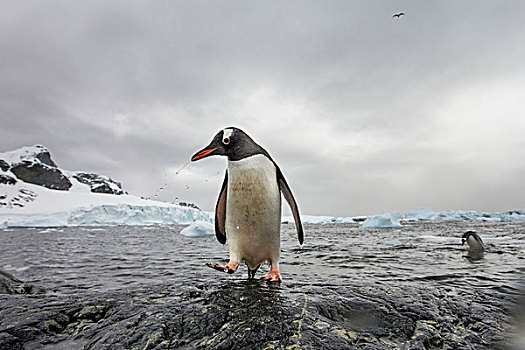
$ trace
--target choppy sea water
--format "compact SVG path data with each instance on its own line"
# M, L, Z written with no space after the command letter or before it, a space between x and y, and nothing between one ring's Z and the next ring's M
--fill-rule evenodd
M356 224L305 225L305 245L298 245L293 224L282 226L281 271L284 289L295 284L319 286L363 284L384 285L404 283L422 286L449 286L467 290L471 288L491 289L499 293L518 294L525 270L525 223L480 223L463 221L442 223L410 223L400 229L362 229ZM218 243L214 237L200 238L186 238L179 235L182 226L161 227L157 226L136 227L122 226L118 227L75 227L43 229L8 229L0 231L0 268L27 282L40 285L47 290L60 294L73 294L88 291L94 292L136 287L159 283L198 283L219 279L240 280L247 278L246 266L233 275L222 274L205 266L207 262L227 262L228 248ZM466 230L475 230L484 239L487 249L483 259L474 261L466 256L466 246L462 246L460 237ZM263 265L256 276L261 278L269 269Z

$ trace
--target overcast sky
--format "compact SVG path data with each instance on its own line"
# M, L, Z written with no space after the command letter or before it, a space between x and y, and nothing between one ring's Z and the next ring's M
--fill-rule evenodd
M54 161L63 169L100 172L120 181L129 193L169 200L192 201L207 210L213 210L223 177L226 159L217 157L190 164L177 174L194 152L207 145L216 132L227 126L239 126L267 149L282 169L304 214L347 216L407 210L426 205L438 210L453 209L492 211L525 208L525 1L392 1L191 1L136 2L120 1L3 1L0 13L0 152L40 143L50 148ZM393 20L392 14L403 11L407 15Z

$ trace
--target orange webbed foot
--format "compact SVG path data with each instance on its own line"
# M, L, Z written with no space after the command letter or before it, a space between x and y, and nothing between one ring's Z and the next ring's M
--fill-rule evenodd
M209 263L206 264L207 266L212 268L218 271L224 272L229 274L233 274L237 269L239 265L239 263L234 262L230 262L224 266L219 264Z
M280 272L270 271L271 272L264 276L264 280L268 282L281 282L281 277L279 273Z

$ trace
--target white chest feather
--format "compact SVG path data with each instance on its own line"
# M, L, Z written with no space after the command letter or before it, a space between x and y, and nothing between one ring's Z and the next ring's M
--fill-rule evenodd
M471 251L480 251L484 250L484 247L482 243L478 241L475 237L471 235L467 238L467 242Z
M230 249L230 254L240 260L244 260L251 265L259 264L265 260L278 259L280 248L280 234L281 202L280 191L276 179L276 169L273 163L266 157L262 155L256 155L241 160L228 162L228 181L226 215L226 228Z

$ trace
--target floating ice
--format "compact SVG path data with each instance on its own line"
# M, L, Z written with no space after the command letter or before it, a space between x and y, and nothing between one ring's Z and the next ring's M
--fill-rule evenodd
M8 227L7 221L0 221L0 229L4 229Z
M399 221L401 218L401 214L397 212L387 213L380 215L371 216L366 219L363 223L361 227L364 228L397 228L402 226Z
M439 236L431 235L422 235L417 237L417 239L435 242L438 243L446 243L461 244L461 238L459 237Z
M205 237L210 236L214 234L214 225L207 221L201 221L199 220L192 223L187 227L183 229L180 233L182 236L189 237Z

